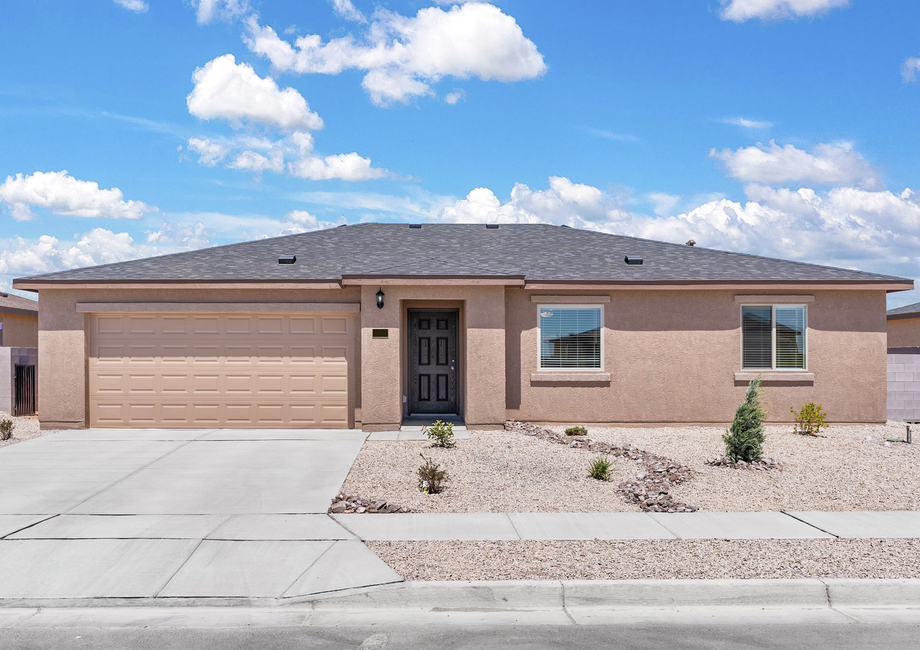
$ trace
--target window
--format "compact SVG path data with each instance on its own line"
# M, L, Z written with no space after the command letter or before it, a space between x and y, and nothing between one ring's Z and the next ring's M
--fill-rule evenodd
M806 368L806 306L787 305L773 306L742 306L742 369L797 369L802 370Z
M602 308L598 306L567 305L563 306L541 305L538 309L539 335L539 369L562 369L566 370L589 369L597 370L602 368Z

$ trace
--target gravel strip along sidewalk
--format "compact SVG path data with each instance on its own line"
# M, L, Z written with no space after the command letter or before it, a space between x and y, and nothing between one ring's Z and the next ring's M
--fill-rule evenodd
M572 580L675 579L916 578L920 577L920 540L893 540L887 539L839 540L738 540L545 541L472 542L468 541L364 542L370 549L407 580Z
M4 411L0 411L0 420L9 419L13 421L15 426L10 439L5 441L0 441L0 447L7 446L19 442L39 437L44 434L40 429L39 421L37 417L14 417Z
M885 443L885 438L904 438L904 424L891 422L886 425L832 425L818 439L794 434L791 425L768 426L764 454L782 464L782 470L759 471L708 466L706 460L724 455L723 427L602 428L588 426L588 436L594 440L636 447L688 466L694 472L690 481L671 487L670 498L708 511L849 510L920 510L920 444ZM588 465L597 454L506 431L472 431L469 440L459 440L455 449L431 448L428 442L366 441L341 491L374 500L386 499L417 512L636 512L640 508L626 501L617 488L620 482L636 478L638 463L610 456L614 466L607 484L587 477ZM451 475L444 494L422 495L417 488L416 470L421 463L420 451L437 462Z

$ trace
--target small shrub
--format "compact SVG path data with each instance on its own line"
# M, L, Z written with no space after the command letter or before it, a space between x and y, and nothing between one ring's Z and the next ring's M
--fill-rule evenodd
M429 439L434 441L432 446L436 447L453 448L455 445L453 430L453 424L449 422L443 422L438 420L430 427L424 427L423 431Z
M826 414L823 411L821 405L816 405L812 402L807 402L798 413L794 408L790 408L791 413L795 416L796 425L795 432L802 435L807 435L816 436L820 434L820 430L828 426L825 421Z
M430 458L426 458L423 454L420 454L425 463L418 468L418 485L420 490L430 494L436 494L441 492L443 488L442 484L448 480L448 475L446 471L441 469L439 464L433 462Z
M602 481L608 481L612 463L606 456L601 456L594 459L589 466L589 477Z
M573 426L565 429L564 431L567 436L582 436L587 435L587 429L582 426Z
M2 419L0 422L0 440L4 441L8 440L12 437L12 433L15 427L13 421L9 419Z
M765 439L763 422L766 414L760 403L760 387L761 381L759 377L751 381L746 392L744 402L738 407L731 426L723 436L726 447L726 454L731 460L736 462L740 460L751 462L762 458L764 438Z

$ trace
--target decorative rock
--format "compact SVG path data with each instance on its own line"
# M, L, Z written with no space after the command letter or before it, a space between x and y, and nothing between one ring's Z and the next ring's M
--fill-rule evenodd
M742 469L766 471L767 470L775 470L782 471L782 466L771 458L765 458L758 460L749 462L741 461L732 461L728 456L722 456L711 460L707 460L706 464L712 466L725 467L735 469Z
M410 509L401 507L385 500L377 500L365 499L351 495L339 494L333 500L328 512L336 514L345 513L349 514L404 513L412 512Z
M618 488L630 502L637 503L642 510L657 512L695 512L697 508L688 504L672 502L670 496L670 489L672 485L681 483L692 478L692 472L688 467L681 465L670 459L652 454L629 445L616 445L594 441L586 437L581 437L577 440L570 441L570 437L530 423L511 420L505 422L504 428L509 431L522 433L555 443L631 460L642 466L637 471L636 479L620 483Z

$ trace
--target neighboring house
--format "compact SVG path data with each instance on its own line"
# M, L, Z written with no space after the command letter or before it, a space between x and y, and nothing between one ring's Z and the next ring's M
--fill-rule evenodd
M768 417L777 422L791 419L790 408L814 400L837 422L883 422L886 418L886 293L914 288L908 279L546 225L453 225L363 224L15 280L15 288L40 292L39 412L44 427L302 427L396 429L408 415L460 415L470 427L501 427L506 419L567 423L729 423L750 379L762 376Z
M0 291L0 347L38 347L38 302L19 296Z
M889 310L887 313L888 349L910 348L920 348L920 303L916 303Z

